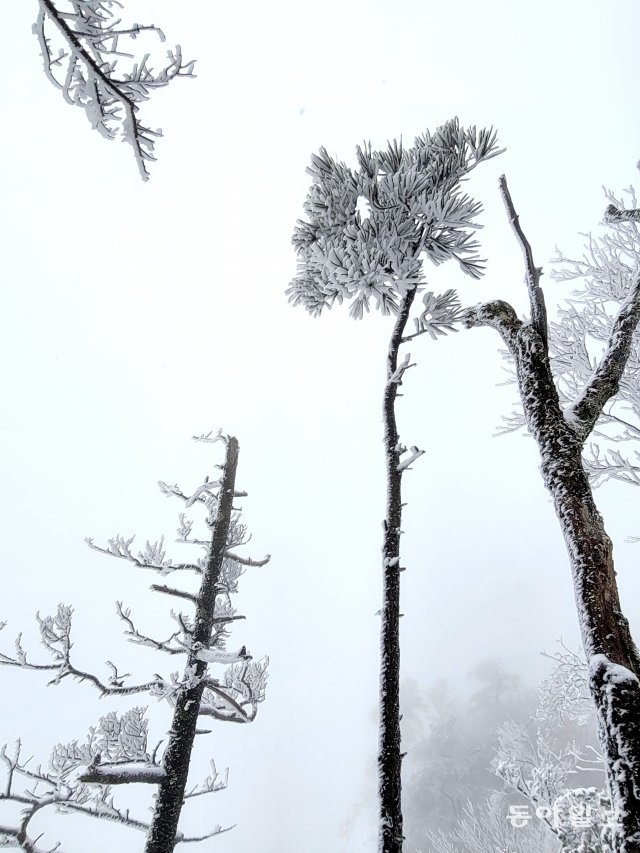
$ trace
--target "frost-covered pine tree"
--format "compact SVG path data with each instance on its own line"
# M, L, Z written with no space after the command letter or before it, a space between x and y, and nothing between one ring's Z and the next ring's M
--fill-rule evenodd
M552 496L569 555L583 645L590 672L590 689L596 707L600 739L612 804L619 821L610 843L615 853L640 853L640 657L621 609L613 559L612 544L594 500L587 467L583 462L583 449L597 426L621 415L616 403L621 390L638 384L626 369L638 346L637 326L640 320L640 281L638 212L611 204L604 215L613 232L594 245L597 250L583 268L573 266L571 272L587 276L594 299L572 306L558 324L548 325L544 298L540 283L541 269L535 265L531 246L522 231L504 176L500 180L500 189L511 225L523 252L531 315L529 320L520 320L510 304L500 300L464 310L465 326L490 326L498 332L513 360L526 424L540 451L542 479ZM581 330L591 325L602 348L597 354L585 348ZM617 311L604 317L604 306L617 302ZM627 427L637 433L638 425L630 422Z
M146 708L136 707L123 713L109 712L90 730L85 741L55 745L47 764L34 767L23 759L21 742L12 752L5 746L0 751L0 763L5 772L0 802L20 807L20 819L13 825L0 825L0 847L13 847L32 853L46 853L31 833L30 821L45 809L64 814L75 813L110 820L147 833L144 853L172 853L177 842L200 841L228 830L218 825L205 835L189 836L177 828L184 801L226 788L226 774L218 773L212 761L212 773L200 784L187 789L187 778L196 734L210 731L196 728L202 719L250 724L265 696L268 659L254 660L244 645L236 650L226 650L229 625L243 618L230 603L246 566L263 566L270 558L254 561L235 552L248 541L246 528L232 502L247 494L234 488L239 449L236 438L208 434L197 441L224 441L226 452L219 479L206 479L189 494L174 485L159 483L162 492L181 501L185 508L202 507L209 536L201 537L187 513L180 513L177 541L205 551L202 557L180 563L167 557L163 540L147 542L143 551L132 550L133 538L113 537L104 548L86 540L93 550L130 562L136 568L155 572L161 579L171 574L196 578L196 591L155 582L150 589L176 600L192 612L170 611L174 625L168 638L152 637L138 627L129 609L118 601L117 611L129 641L173 657L185 657L184 670L136 683L109 660L107 677L77 666L71 637L73 608L60 604L54 616L37 617L41 642L49 656L39 660L26 650L19 634L12 654L0 652L0 664L30 670L50 672L52 686L70 678L93 686L101 697L126 697L145 693L171 704L173 716L166 747L149 749ZM157 790L151 823L137 818L114 802L113 787L134 783L152 784ZM225 667L216 675L215 665Z
M166 52L165 64L158 70L154 70L145 45L151 38L164 43L166 37L160 27L135 23L123 24L116 12L124 7L118 0L38 0L39 12L33 30L38 39L46 75L68 103L83 107L92 126L108 139L120 138L131 145L141 177L145 182L149 178L148 163L154 160L155 141L163 133L142 124L139 114L140 104L150 98L153 91L165 86L178 77L193 77L194 61L184 62L180 45Z
M403 474L424 452L415 446L405 446L399 436L394 405L406 371L413 366L409 352L400 360L400 347L426 332L433 338L450 330L459 318L459 304L453 290L437 296L425 291L423 266L426 258L437 264L453 258L465 273L477 279L482 274L482 262L477 255L478 243L471 236L482 206L460 190L460 184L475 166L499 153L493 130L463 128L455 118L433 132L425 132L409 149L394 140L386 150L374 151L369 144L357 149L358 168L353 169L329 156L325 149L313 156L309 172L313 180L304 206L306 220L298 220L292 240L299 259L299 271L287 290L291 303L305 307L315 318L335 304L350 301L350 315L358 320L373 306L393 318L387 356L387 368L383 399L384 439L387 485L387 500L382 549L383 597L381 612L380 719L378 762L379 782L379 824L378 843L380 853L399 853L403 845L399 687L400 642L399 638L402 504L401 487Z

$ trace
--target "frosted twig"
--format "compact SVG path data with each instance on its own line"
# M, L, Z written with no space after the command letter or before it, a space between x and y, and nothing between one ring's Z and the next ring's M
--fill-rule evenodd
M404 460L400 462L396 469L398 472L402 472L408 469L410 465L426 452L419 449L415 446L411 446L409 449L409 456Z
M134 55L119 49L119 41L125 39L134 40L144 31L156 33L162 42L166 39L161 29L152 25L117 28L118 21L103 0L83 0L81 7L79 3L72 4L73 12L62 12L53 0L38 0L40 10L33 30L39 41L46 76L62 93L66 101L83 107L91 123L105 138L112 139L119 135L131 144L141 177L146 181L149 177L147 164L154 159L155 140L163 133L142 125L138 116L139 104L149 98L152 90L168 85L176 77L193 77L194 62L183 62L180 45L167 52L168 62L160 72L154 72L148 64L149 54L145 55L117 77L116 72L119 58L135 59ZM64 45L54 57L46 30L49 22L55 27Z

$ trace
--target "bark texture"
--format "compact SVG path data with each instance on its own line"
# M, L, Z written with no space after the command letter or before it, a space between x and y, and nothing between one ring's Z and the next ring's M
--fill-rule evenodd
M400 543L402 512L400 455L401 450L395 412L395 405L402 373L398 377L398 352L416 291L414 287L405 296L400 305L387 354L387 376L383 404L384 440L387 487L386 517L383 523L383 600L381 612L380 720L378 762L379 807L378 853L401 853L403 845L403 820L401 802L401 776L402 764L399 697L400 677Z
M153 818L144 849L146 853L172 853L178 840L178 823L181 811L204 685L201 680L205 675L207 666L206 662L199 660L194 652L189 653L186 670L192 673L193 686L181 691L176 702L167 748L163 757L164 778L160 784L156 798ZM212 539L208 557L196 603L196 610L192 643L198 642L208 648L213 630L216 593L228 541L239 449L237 439L228 437L225 462L220 485L217 512L212 532Z
M640 275L634 275L630 291L615 320L605 353L579 398L563 413L553 379L546 339L538 325L545 315L541 289L530 289L532 322L520 322L509 303L498 301L466 310L466 326L491 326L497 330L514 358L520 395L528 428L537 443L541 458L541 473L552 498L570 559L578 615L584 649L590 668L590 688L597 712L600 739L612 801L618 823L606 841L615 853L640 853L640 658L621 610L611 542L593 497L592 489L582 463L582 449L606 402L617 392L640 317ZM503 177L501 187L508 211L515 214ZM526 264L533 267L533 260L527 242ZM514 228L519 239L523 233Z

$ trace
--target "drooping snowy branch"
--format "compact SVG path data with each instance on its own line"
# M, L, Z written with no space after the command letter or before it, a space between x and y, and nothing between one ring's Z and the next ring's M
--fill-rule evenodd
M139 117L140 104L150 98L152 92L167 85L177 77L193 77L194 61L184 62L180 45L168 51L166 65L156 72L150 64L150 52L129 53L134 41L154 37L164 43L165 36L161 29L153 25L120 26L121 22L114 11L123 5L115 0L38 0L39 13L33 30L39 41L46 76L62 93L67 103L83 107L92 126L108 139L121 138L132 146L140 174L145 182L149 178L148 163L154 160L155 141L163 133L142 124Z

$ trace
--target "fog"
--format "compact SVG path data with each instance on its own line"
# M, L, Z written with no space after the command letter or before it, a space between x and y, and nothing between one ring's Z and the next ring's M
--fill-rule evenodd
M339 307L317 321L287 304L284 292L296 269L290 237L310 180L304 169L319 145L349 164L363 138L381 148L390 137L407 140L457 114L463 124L494 125L507 152L474 172L467 189L484 203L482 240L487 276L474 283L449 264L428 270L430 290L458 287L463 303L503 298L526 311L522 261L497 194L497 177L504 172L537 262L547 270L556 243L568 254L579 251L583 232L597 228L605 206L601 184L618 192L638 177L638 6L631 3L444 4L430 2L297 4L125 2L135 20L155 22L197 62L197 79L177 81L142 108L150 125L164 127L148 185L140 182L130 147L103 140L46 80L32 29L37 3L15 3L4 12L2 263L3 269L3 540L2 650L10 650L16 632L39 654L34 618L64 601L76 609L75 651L85 666L101 670L108 657L141 677L172 668L149 651L132 648L122 637L113 602L124 599L149 631L167 632L170 602L148 591L149 576L86 549L85 536L101 544L116 533L171 542L179 509L156 490L159 478L191 488L221 460L220 445L195 445L190 436L220 427L241 442L238 476L251 556L273 555L267 567L246 570L235 604L246 619L234 626L232 642L271 660L268 696L252 726L213 725L213 733L197 741L193 776L208 772L209 758L230 769L229 789L184 810L185 827L202 830L216 823L237 827L199 847L219 853L317 853L374 850L376 721L381 524L385 494L380 403L390 319L372 315L355 323ZM442 679L467 696L470 672L480 661L497 659L532 686L548 669L540 654L562 639L577 649L578 635L568 563L553 509L542 486L535 444L520 433L493 438L502 415L511 413L517 392L504 382L499 338L492 330L471 330L438 340L417 339L398 410L401 439L427 451L405 478L402 664L404 677L424 688ZM129 705L98 699L86 683L45 688L46 677L3 667L2 743L21 737L27 753L44 762L52 744L82 737L100 715ZM606 486L596 495L614 540L623 609L639 633L637 550L624 537L640 534L634 492L625 486ZM57 817L41 824L70 853L84 850L87 832L94 850L139 851L142 838L129 830ZM167 708L150 703L152 741L165 736ZM568 291L545 275L542 281L550 307Z

